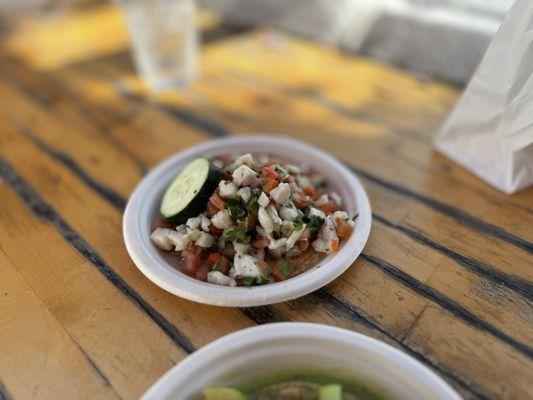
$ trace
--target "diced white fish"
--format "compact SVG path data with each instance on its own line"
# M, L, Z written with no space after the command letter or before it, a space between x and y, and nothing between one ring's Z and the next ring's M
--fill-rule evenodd
M251 198L252 192L251 188L247 186L240 188L237 192L238 196L240 196L244 203L248 203L249 202Z
M289 221L293 221L298 216L298 212L295 206L293 204L292 207L290 207L284 206L280 208L279 214L282 219Z
M196 216L198 217L189 218L186 223L187 227L188 227L193 230L195 230L199 228L202 221L202 217L200 216Z
M308 217L311 218L314 216L317 216L323 219L327 218L326 217L325 213L322 211L316 208L312 207L310 207L308 213Z
M209 232L210 230L211 221L206 215L202 214L201 214L201 219L202 217L201 223L200 225L202 230L205 232Z
M300 168L292 164L288 164L287 163L286 168L289 173L289 174L296 175L300 174L301 171Z
M189 231L188 235L191 241L195 241L199 239L202 232L200 230L196 229Z
M238 188L233 182L229 181L221 181L218 186L219 188L219 195L224 198L229 199L234 199L238 196L237 194Z
M280 228L281 234L285 237L289 237L294 230L294 225L292 222L285 220L283 220L281 226L280 224Z
M214 284L233 287L237 285L235 280L225 275L219 271L210 271L207 275L207 281Z
M204 248L208 248L212 246L215 242L214 238L211 234L204 232L200 232L199 236L196 240L195 243L196 245Z
M233 246L236 253L237 254L244 255L242 254L247 254L249 251L250 246L247 244L239 243L235 241L233 241Z
M284 183L282 182L275 188L270 192L270 197L278 204L285 204L289 199L291 193L290 186L288 183Z
M151 233L150 237L152 241L156 246L162 250L168 251L172 249L173 245L169 238L169 234L175 231L165 228L157 228Z
M223 229L227 229L231 227L233 223L229 213L228 209L225 209L218 212L211 218L211 222L216 228Z
M268 197L265 192L262 192L257 201L260 206L265 208L269 205L270 201Z
M251 256L246 254L242 255L237 253L234 258L234 264L236 276L245 277L260 277L262 274L261 270L258 264L258 260Z
M302 175L298 175L297 177L296 175L296 181L298 185L301 189L304 189L308 187L311 187L311 180L306 176Z
M175 247L175 251L180 251L185 250L191 241L190 234L188 233L184 233L183 231L177 232L179 231L171 231L168 236L170 241L174 246Z
M270 215L266 208L262 207L260 207L258 213L258 219L260 224L268 234L272 233L276 228L276 225Z
M267 206L266 209L268 212L273 221L276 226L280 226L282 222L282 219L280 218L278 213L274 205L272 204L271 204Z
M324 194L318 198L314 203L314 205L318 206L322 206L328 203L329 201L329 196L326 194Z
M268 246L269 251L271 255L277 258L278 258L282 257L286 250L287 240L287 238L282 238L275 240L276 239L271 239Z
M255 171L250 168L246 165L241 165L232 173L233 183L240 187L247 186L251 184L257 180L257 175Z
M288 238L287 241L287 246L286 244L287 249L292 249L298 240L299 240L305 229L306 225L304 224L302 228L303 229L295 230L294 230Z

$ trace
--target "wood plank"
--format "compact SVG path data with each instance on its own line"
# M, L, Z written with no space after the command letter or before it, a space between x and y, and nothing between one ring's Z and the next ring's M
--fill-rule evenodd
M54 317L50 311L24 279L2 250L0 250L0 317L2 321L0 325L0 350L2 357L0 364L0 398L5 393L14 398L46 399L63 397L85 399L95 398L108 399L118 399L118 396L95 367L92 361ZM6 189L4 184L0 189L3 195Z
M522 355L511 350L501 343L462 323L446 312L433 307L428 307L405 339L405 343L409 346L433 354L437 362L442 362L453 366L456 371L475 383L483 382L483 386L488 391L492 398L503 399L527 399L533 396L532 376L531 362Z
M465 268L456 261L416 241L394 228L377 220L374 220L371 237L365 249L364 254L375 259L383 260L411 277L410 281L406 285L419 288L426 297L444 304L449 309L461 313L463 309L472 315L468 317L464 316L470 323L484 321L500 332L528 346L533 342L533 322L530 317L533 313L533 305L528 299L500 284L489 281Z
M0 187L3 207L0 213L0 241L3 251L33 294L43 303L40 307L55 320L50 325L59 324L89 361L109 391L116 391L118 398L138 398L155 380L187 354L179 348L129 299L113 288L112 284L87 261L49 224L31 214L12 190L5 183ZM87 384L79 383L79 392L89 398L93 396L89 378ZM76 389L76 385L69 384L68 380L58 387L64 392L58 397L66 397L69 389ZM52 374L56 366L45 372ZM5 350L14 351L9 345ZM24 331L20 330L18 334L23 335ZM71 367L71 362L64 365ZM131 381L133 375L138 377ZM46 350L46 340L43 344Z
M405 231L419 236L444 248L443 252L452 252L469 260L481 271L486 271L486 275L493 275L498 280L507 282L510 287L514 287L525 292L530 291L533 280L533 272L531 268L531 254L517 249L507 242L497 239L490 235L472 231L466 226L459 224L455 220L413 200L400 195L395 194L367 179L363 179L366 188L370 196L375 214L389 223ZM518 219L520 215L514 215L513 221Z

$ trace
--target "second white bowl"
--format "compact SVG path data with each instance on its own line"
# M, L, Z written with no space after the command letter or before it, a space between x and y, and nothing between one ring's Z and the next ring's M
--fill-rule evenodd
M144 394L141 400L202 400L202 389L212 386L237 386L279 374L283 375L295 371L303 371L331 377L333 383L336 377L344 381L359 382L375 390L385 398L397 400L461 400L460 396L444 381L422 364L404 353L380 341L348 330L310 323L275 323L246 329L226 336L204 347L170 370Z

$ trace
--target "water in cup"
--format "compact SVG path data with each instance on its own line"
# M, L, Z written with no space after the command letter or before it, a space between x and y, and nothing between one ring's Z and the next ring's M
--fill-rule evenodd
M121 3L124 8L133 38L133 50L136 67L149 86L155 90L171 89L184 87L197 76L198 36L195 19L196 9L194 0L122 0Z

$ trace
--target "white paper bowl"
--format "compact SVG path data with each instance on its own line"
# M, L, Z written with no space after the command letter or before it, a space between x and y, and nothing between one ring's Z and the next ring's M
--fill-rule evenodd
M141 181L130 198L125 211L123 222L124 239L129 254L136 265L151 281L171 293L196 302L222 306L256 306L281 302L307 294L327 284L344 272L359 256L368 238L371 225L371 209L365 190L356 176L338 160L318 149L302 142L278 136L248 136L215 140L199 145L174 155L157 166ZM150 240L150 225L158 216L158 211L162 195L168 185L178 172L191 160L200 156L209 157L236 152L241 153L263 153L273 155L298 165L310 165L327 179L328 185L339 193L343 200L343 208L350 214L358 212L354 233L342 246L338 252L325 258L316 266L302 274L286 281L255 287L225 287L199 281L180 272L176 267L176 260L156 248Z
M346 330L317 324L303 323L276 323L249 328L226 336L202 348L171 369L144 394L141 400L191 400L202 399L201 393L204 388L211 386L229 386L238 385L278 373L282 375L287 372L302 369L329 376L341 375L343 380L352 378L358 382L362 382L395 400L461 400L460 396L444 381L421 363L402 352L378 340Z

